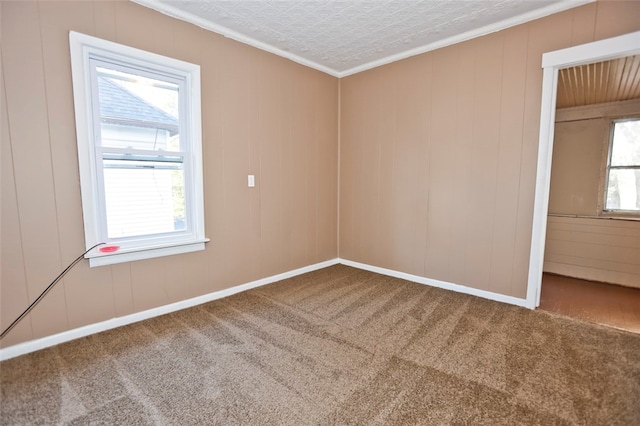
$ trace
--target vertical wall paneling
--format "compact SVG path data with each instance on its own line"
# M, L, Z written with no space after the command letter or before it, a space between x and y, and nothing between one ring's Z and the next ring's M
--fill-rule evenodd
M351 177L351 190L350 194L351 214L350 221L345 223L341 228L341 235L343 230L351 234L350 238L352 245L352 255L357 259L366 259L365 255L366 243L363 241L364 237L365 222L362 218L365 212L363 210L368 207L365 202L365 185L368 179L372 178L372 173L375 169L375 165L369 164L368 157L375 147L372 143L371 131L374 121L368 116L369 112L365 106L371 105L369 98L369 91L367 87L372 79L370 73L366 73L363 78L357 78L361 81L356 86L352 96L357 97L357 102L351 106L354 111L352 119L353 123L349 123L349 117L343 116L342 125L351 127L353 134L353 139L346 139L343 135L341 142L345 155L350 151L350 163L344 163L344 169L349 170ZM367 143L365 149L360 145ZM351 260L351 257L344 257Z
M573 10L571 45L574 46L591 42L594 40L595 25L598 6L598 1Z
M525 298L526 293L532 230L538 143L542 85L541 57L543 53L559 49L570 45L571 33L571 10L533 22L528 25L528 36L526 70L526 81L523 101L524 107L524 117L520 142L522 147L521 160L521 166L518 177L519 186L516 235L514 247L513 278L513 296Z
M209 32L201 28L183 21L173 19L161 14L155 14L154 17L156 22L155 25L159 32L163 30L173 35L172 40L166 41L173 47L171 56L178 58L185 61L200 64L203 56L208 50L209 45L208 41L213 37L219 37L218 35ZM160 38L154 43L158 44Z
M116 42L140 49L154 52L155 22L154 16L158 14L152 14L132 2L124 1L115 2L116 16L115 20L116 26Z
M147 260L131 262L131 276L132 294L134 311L137 312L168 304L177 301L172 299L167 287L175 283L168 283L165 271L165 267L171 267L171 264L167 264L166 259L162 258L155 258Z
M93 15L90 21L93 25L92 33L88 34L96 37L114 41L116 40L116 2L108 1L99 2L90 2L93 10Z
M189 62L201 65L201 110L210 107L204 94L205 84L210 80L204 62L206 39L207 32L200 28L178 20L173 19L161 14L154 14L155 21L154 28L156 33L165 33L165 35L155 35L154 45L158 49L163 49L164 54ZM209 291L213 284L208 281L209 266L214 262L210 255L211 244L207 242L205 251L193 252L175 259L167 269L171 269L176 281L169 287L173 289L178 300L197 296ZM203 167L204 180L203 185L205 196L205 216L208 211L207 173L214 168L208 166L210 160L208 155L209 145L209 123L201 115L202 133ZM213 239L215 235L208 230L209 223L205 217L205 229L208 237ZM167 277L171 279L171 273L167 273ZM161 48L162 43L165 47Z
M2 40L3 70L5 81L8 120L13 156L15 181L20 218L19 223L21 232L29 300L34 300L40 294L62 269L52 165L49 126L49 113L47 109L42 46L38 2L3 2ZM40 337L65 330L68 325L63 282L50 291L47 297L32 311L33 337ZM3 269L8 266L3 261Z
M134 313L131 279L131 268L129 263L123 263L110 266L112 283L114 309L116 317L128 315Z
M381 249L375 246L378 240L378 231L377 226L379 214L377 210L380 190L378 185L380 181L380 160L381 142L378 124L380 119L382 88L382 84L392 84L392 82L383 82L380 76L383 70L375 69L371 74L368 83L371 89L366 92L365 97L366 106L364 120L360 125L365 128L363 133L362 144L358 152L359 159L358 163L359 183L356 196L362 198L358 216L359 227L358 242L361 246L362 255L366 263L375 264L376 252Z
M425 263L424 249L427 236L427 221L421 220L428 215L428 197L421 196L428 184L429 170L429 158L431 146L430 129L432 122L432 111L433 105L431 101L433 96L433 56L425 55L420 59L424 64L424 69L419 69L416 85L419 96L419 108L416 120L418 131L416 135L418 138L414 161L417 169L415 191L410 194L412 202L407 208L415 211L414 222L404 224L404 227L414 234L415 242L412 248L414 260L414 269L417 275L424 273ZM404 156L412 156L415 152L405 152ZM402 164L398 164L396 168L401 168Z
M185 271L187 268L185 260L191 258L191 256L185 256L175 259L169 264L167 263L163 264L163 269L164 275L163 279L165 283L167 298L170 302L175 302L200 295L191 291L191 282L187 282L185 278ZM201 263L206 260L202 252L194 252L196 253L194 257L199 255ZM203 275L200 277L204 277L206 270L202 268ZM185 283L182 285L175 285L179 283Z
M393 204L388 201L394 198L393 170L397 139L395 125L395 114L396 106L395 97L397 80L390 78L396 68L393 63L392 66L380 68L380 97L377 101L379 108L379 114L377 119L379 147L377 162L379 169L377 180L378 195L374 210L376 217L375 229L376 237L373 246L373 264L387 267L394 264L394 253L389 250L394 236L397 222L392 215Z
M2 235L0 254L3 263L14 265L24 265L23 249L20 223L13 164L13 158L7 112L6 93L3 74L2 77L0 93L0 121L1 131L0 136L1 150L0 157L1 163L0 167L1 189L0 214ZM1 267L0 276L0 281L3 285L0 290L0 328L4 331L21 313L30 303L27 290L25 271L24 267L10 268ZM31 316L26 316L1 343L8 346L17 343L22 339L28 339L32 337ZM0 66L2 63L2 58L0 58Z
M597 15L595 21L595 40L599 40L633 32L638 31L639 23L638 16L640 12L640 4L636 1L600 0L596 3L597 7Z
M280 216L281 220L279 233L282 244L282 267L286 270L293 270L290 248L292 243L291 222L292 218L298 210L298 206L293 204L292 200L290 195L293 187L291 178L292 158L291 145L292 147L291 131L292 101L293 95L292 91L293 87L292 82L296 76L292 69L288 69L282 73L286 82L281 86L282 96L282 103L283 113L280 119L279 127L280 169L281 171L278 184L280 195Z
M250 218L251 240L251 247L249 255L252 260L249 264L254 279L261 277L262 266L261 253L261 199L260 195L261 181L260 171L261 145L261 141L262 131L260 127L260 83L262 74L260 66L261 59L261 55L249 55L247 65L251 71L247 83L249 87L249 96L252 101L247 103L247 123L249 130L250 155L249 160L249 172L257 177L256 187L251 190L250 204L251 214ZM309 133L305 133L304 135L300 135L300 143L306 145L303 141L308 143ZM308 99L300 95L294 99ZM296 157L300 161L304 161L300 157Z
M318 249L316 257L320 259L328 260L332 259L337 251L337 209L338 169L338 149L337 144L331 142L336 140L338 133L338 93L336 80L326 75L321 75L319 79L316 93L318 98L317 121L316 128L318 133L317 154L317 183L318 187L317 208L317 239ZM335 229L336 232L322 232L323 229ZM315 73L317 71L305 70L306 73ZM300 143L294 139L293 143Z
M524 95L526 75L526 63L528 34L524 27L516 27L503 32L502 77L500 115L499 144L497 156L498 166L496 184L495 213L493 220L493 232L491 266L491 290L501 294L512 294L512 268L508 265L513 265L514 259L513 245L515 240L519 181L513 177L519 175L522 148L520 142L524 111L524 104L520 101Z
M222 89L221 95L223 103L220 119L222 126L222 132L225 190L224 195L225 223L228 224L223 232L228 233L225 237L225 253L227 273L239 283L246 282L251 271L245 267L247 256L250 251L251 222L250 197L252 191L247 186L247 175L249 171L249 134L246 119L247 105L249 101L247 80L249 71L246 63L248 55L245 48L234 48L235 46L225 45L221 53L225 60L221 65L221 79L226 82Z
M60 27L68 27L77 20L84 24L78 30L90 33L93 12L91 3L76 5L72 3L55 4L44 2L39 4L40 23L43 51L43 61L50 143L51 147L53 179L54 185L61 258L65 267L85 250L77 157L77 149L71 81L67 77L70 72L70 63L68 34L56 30ZM92 323L115 316L111 271L109 267L101 267L89 272L88 262L81 262L64 277L65 293L69 326L73 328Z
M69 56L68 33L73 30L201 65L205 225L210 242L199 252L89 269L84 261L77 265L2 345L12 344L217 291L337 257L336 229L337 181L337 79L161 14L131 2L1 2L3 85L6 89L2 114L3 184L2 249L12 254L3 257L1 299L3 325L16 309L35 297L84 246ZM256 188L247 188L247 174L256 175ZM298 126L293 137L293 122Z
M225 40L221 35L204 33L205 38L201 62L202 117L204 180L205 224L207 237L212 240L205 245L205 266L203 266L200 258L196 257L191 258L185 271L185 281L201 294L205 294L208 289L219 290L225 288L228 277L225 255L228 235L226 219L225 192L227 182L225 180L225 141L223 137L224 124L221 119L225 105L223 95L224 84L215 84L222 81L222 65L220 60L225 50ZM253 260L252 264L259 263L259 256ZM207 275L201 279L203 271Z
M393 210L393 221L394 229L389 242L390 255L401 270L417 275L424 274L424 258L423 253L426 230L426 222L419 219L427 216L426 203L423 197L419 196L423 191L427 176L425 162L428 139L430 100L430 78L431 56L422 55L411 60L416 65L403 71L402 77L398 79L393 102L395 106L395 127L396 137L393 161L393 200L390 204Z
M309 138L304 160L308 168L306 176L306 196L303 210L308 218L307 239L307 250L308 256L316 257L318 253L318 235L323 231L318 228L318 211L319 207L318 200L318 186L323 181L319 178L319 174L322 169L324 175L324 167L319 166L317 162L318 145L319 141L318 136L318 129L325 124L318 122L319 105L318 101L320 88L317 79L311 78L305 78L306 91L307 95L305 122ZM332 109L336 107L335 104Z
M461 284L466 282L466 253L468 233L467 229L468 217L475 212L468 205L470 193L469 183L471 179L471 164L475 160L472 155L472 149L474 129L473 125L474 103L476 81L473 77L476 67L476 53L474 44L467 43L459 45L459 57L455 72L457 81L456 106L456 115L458 119L455 126L455 146L453 155L456 160L455 167L455 172L452 177L451 185L452 191L455 195L452 199L450 215L450 252L448 270L448 281Z
M338 80L279 57L249 47L130 2L0 2L2 24L3 110L2 322L7 321L5 308L37 297L83 241L75 151L68 57L68 31L73 30L201 64L205 208L205 225L211 241L202 252L91 269L81 264L44 300L3 346L63 331L80 325L155 307L337 257L337 246L343 258L522 298L526 293L538 140L543 53L640 29L638 2L600 1L477 39L441 49ZM338 184L340 188L340 242L336 241ZM256 175L256 188L247 188L247 174ZM340 135L340 162L338 166L338 131Z
M474 101L473 122L473 134L472 139L468 206L471 211L467 220L467 238L465 272L465 284L477 288L492 290L491 275L492 240L496 203L496 187L498 164L500 112L501 108L502 82L503 38L501 34L495 34L475 41L476 53L476 65L473 77L475 81Z
M181 59L190 62L196 62L200 60L201 56L200 48L201 44L201 39L199 36L199 29L180 21L177 21L166 15L162 14L157 14L153 16L152 32L153 36L153 51L162 55ZM185 25L180 30L175 31L175 27L179 22Z
M282 246L279 238L282 230L282 222L279 218L280 214L282 194L280 190L281 156L281 147L282 131L280 119L278 113L283 107L283 83L278 77L280 71L278 60L265 53L261 55L261 67L265 72L261 75L259 96L260 110L259 127L261 131L260 140L260 184L259 188L261 205L261 257L263 261L261 273L266 276L274 274L280 269L283 262ZM270 218L277 218L273 222Z
M363 222L360 218L363 202L363 183L362 185L364 155L360 154L359 140L371 140L364 135L369 131L370 127L364 125L366 118L367 93L363 88L366 82L360 75L341 80L343 103L341 125L345 129L341 131L341 186L348 189L342 191L342 205L345 210L346 219L343 223L341 217L341 239L346 242L340 245L346 259L364 259L363 252L362 236Z
M431 103L431 113L429 135L430 142L429 171L426 191L427 203L427 215L426 219L427 227L425 255L425 276L444 281L448 280L450 249L451 221L451 208L453 199L457 196L452 189L450 183L454 179L457 168L455 154L456 134L455 130L457 125L458 117L456 113L457 77L456 69L460 50L457 45L450 49L443 49L433 53L433 79Z
M309 133L305 119L306 114L304 109L311 95L306 83L306 70L301 68L295 70L291 80L292 92L300 94L292 99L291 119L289 132L291 140L291 157L300 160L292 162L289 177L293 183L289 196L290 203L297 210L306 210L306 199L309 187L305 177L308 157L307 152L310 147L302 142L304 135ZM292 217L290 225L292 237L289 256L291 263L297 267L304 265L309 257L308 250L308 243L309 237L308 233L309 219L307 214L297 214Z
M424 260L424 268L414 274L520 298L526 297L530 253L542 84L541 58L543 53L580 43L639 29L640 22L629 17L640 13L638 2L597 2L476 39L420 55L431 63L430 73L421 68L423 63L416 57L341 79L340 257L411 274L410 248L415 243L406 230L411 229L417 234L424 233L414 255ZM412 109L424 107L428 103L426 143L418 143L420 126L410 120ZM414 166L413 159L422 157L419 167L425 178L409 198L403 190ZM384 132L386 115L396 113L393 134ZM389 100L385 94L389 87L395 87L398 98ZM422 78L427 78L431 93L421 93ZM384 178L393 170L391 190ZM414 93L401 98L409 86ZM623 26L614 23L618 14Z
M355 246L353 237L355 232L354 215L354 188L356 158L355 139L356 139L355 128L359 121L357 117L363 109L356 108L359 92L355 89L356 84L344 84L351 77L345 77L340 82L340 130L340 164L339 219L340 232L338 245L340 258L356 258L354 252Z

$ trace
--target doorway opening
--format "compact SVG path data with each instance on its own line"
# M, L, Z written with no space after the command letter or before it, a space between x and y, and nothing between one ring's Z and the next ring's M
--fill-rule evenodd
M558 75L560 69L640 54L640 31L621 36L543 54L542 62L543 72L543 82L538 157L530 258L526 307L533 309L540 305L547 223L547 218L549 203L551 166L553 147Z

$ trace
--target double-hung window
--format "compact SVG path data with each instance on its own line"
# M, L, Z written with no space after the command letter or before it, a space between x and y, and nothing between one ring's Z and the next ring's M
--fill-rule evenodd
M86 249L98 243L106 243L88 254L91 266L97 266L201 250L205 244L203 201L199 66L77 33L71 31L70 40L79 165Z
M640 119L635 119L616 120L612 124L610 148L606 171L606 180L604 202L604 214L640 215Z

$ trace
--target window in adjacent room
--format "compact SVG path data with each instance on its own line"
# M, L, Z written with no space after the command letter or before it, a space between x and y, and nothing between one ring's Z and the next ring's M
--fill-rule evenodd
M87 255L92 266L96 266L181 253L203 249L206 241L204 230L199 66L77 33L71 31L70 38L79 163L86 248L102 242L119 247L117 251L104 253L97 250Z
M612 123L611 141L606 173L604 208L604 213L640 214L640 119L633 119L617 120Z

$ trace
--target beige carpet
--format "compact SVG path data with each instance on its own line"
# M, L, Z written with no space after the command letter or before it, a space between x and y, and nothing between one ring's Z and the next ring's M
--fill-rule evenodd
M222 424L291 425L324 424L508 424L640 425L640 335L609 329L556 316L462 295L339 265L276 283L201 306L82 339L0 363L2 401L0 424Z

